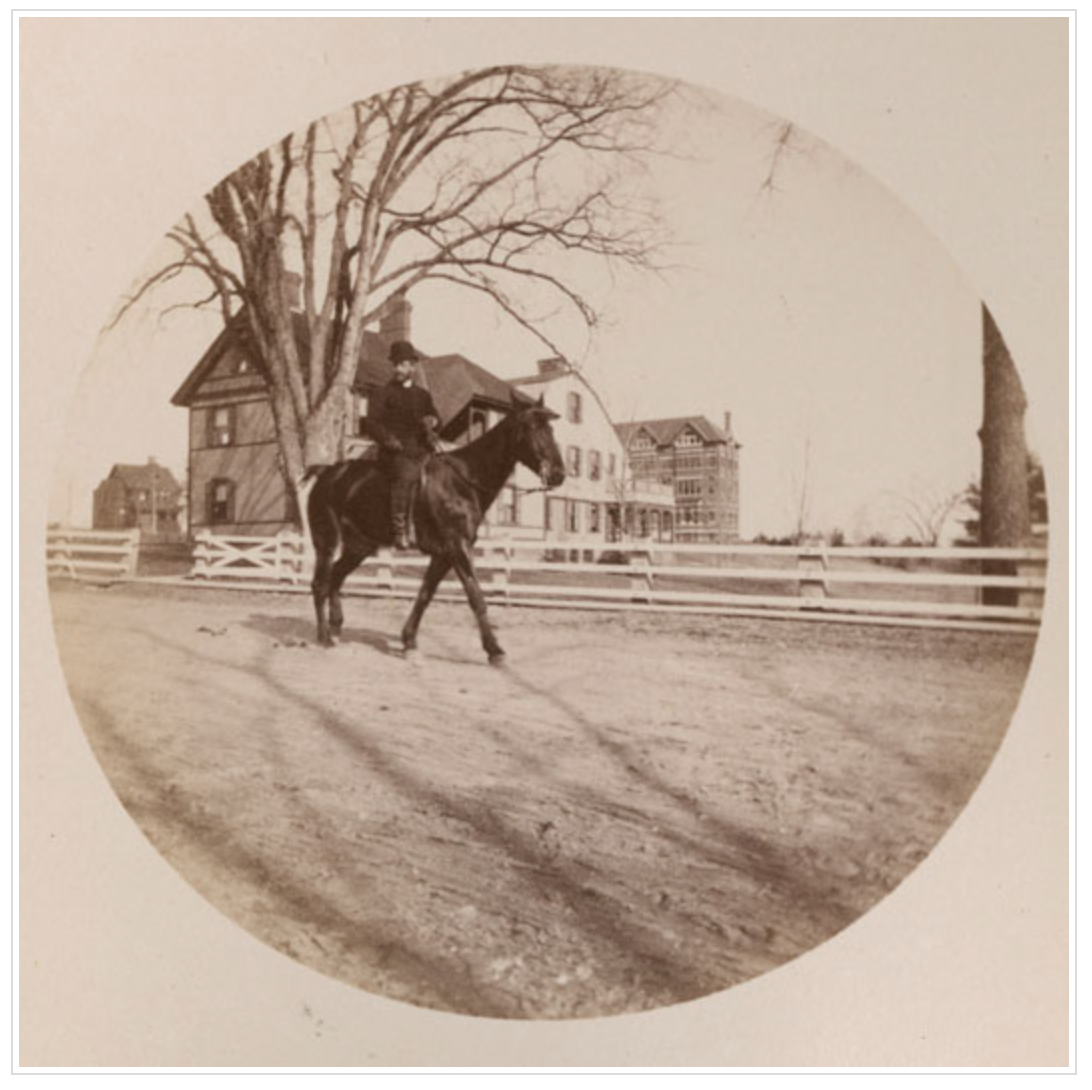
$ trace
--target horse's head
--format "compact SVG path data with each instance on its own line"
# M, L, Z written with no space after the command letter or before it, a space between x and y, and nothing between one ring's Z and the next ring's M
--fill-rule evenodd
M519 462L538 474L545 488L554 488L562 484L566 476L563 459L552 431L551 423L559 415L546 407L541 396L538 402L518 410L513 416L516 430L516 455Z

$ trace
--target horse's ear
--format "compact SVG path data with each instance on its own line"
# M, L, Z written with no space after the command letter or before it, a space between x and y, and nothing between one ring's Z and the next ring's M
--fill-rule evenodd
M545 404L544 393L540 393L540 395L534 406L535 410L540 413L548 420L552 421L560 418L558 413L549 408Z

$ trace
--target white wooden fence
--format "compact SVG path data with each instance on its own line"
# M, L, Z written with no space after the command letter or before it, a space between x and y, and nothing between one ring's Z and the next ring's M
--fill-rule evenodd
M63 528L52 528L47 531L47 574L89 581L111 581L135 577L140 543L140 530L105 531Z
M476 563L486 596L499 603L590 609L668 610L739 615L804 617L879 623L1033 629L1040 622L1045 585L1046 549L813 547L737 545L729 546L634 542L607 545L595 538L552 541L491 538L478 542ZM310 581L313 557L300 534L287 531L270 538L221 536L205 532L197 536L192 578L225 586L276 586L304 589ZM427 558L382 550L348 578L345 591L408 598L416 594ZM987 588L1008 588L1006 605L985 602ZM458 585L444 584L440 597L463 597Z

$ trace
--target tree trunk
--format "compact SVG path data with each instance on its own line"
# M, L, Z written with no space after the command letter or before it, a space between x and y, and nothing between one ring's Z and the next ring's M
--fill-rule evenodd
M1024 428L1026 397L1013 360L988 308L982 305L984 390L983 421L979 434L982 449L981 484L980 543L988 547L1024 547L1030 534L1030 510L1028 490L1028 456ZM985 588L983 601L992 604L1016 604L1016 591L1008 588ZM988 562L983 569L989 573L1016 574L1013 562Z
M284 421L291 410L290 400L283 399L277 430L280 452L280 460L286 491L295 498L297 526L306 534L306 500L312 482L302 480L309 467L333 464L344 457L345 410L348 394L339 396L332 392L310 415L302 426L285 426Z

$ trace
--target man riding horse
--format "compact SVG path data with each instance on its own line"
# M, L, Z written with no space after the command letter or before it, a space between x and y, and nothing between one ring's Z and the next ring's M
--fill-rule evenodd
M388 355L395 374L387 385L376 390L370 400L366 422L367 432L380 444L379 464L390 484L391 529L395 547L401 550L409 549L408 529L409 509L415 485L419 479L423 462L440 445L436 434L439 418L430 392L415 383L413 377L418 355L410 342L401 340L393 343Z

